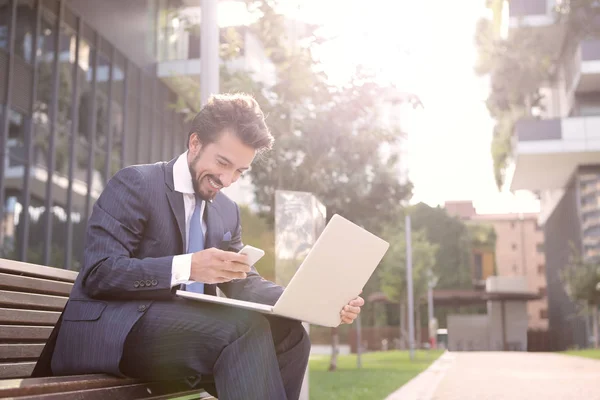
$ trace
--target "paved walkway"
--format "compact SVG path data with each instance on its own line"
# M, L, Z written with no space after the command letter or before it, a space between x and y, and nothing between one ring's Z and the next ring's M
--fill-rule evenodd
M396 392L389 396L387 400L531 400L537 399L550 400L573 400L577 399L600 400L600 361L549 353L501 352L458 352L446 353L424 372Z

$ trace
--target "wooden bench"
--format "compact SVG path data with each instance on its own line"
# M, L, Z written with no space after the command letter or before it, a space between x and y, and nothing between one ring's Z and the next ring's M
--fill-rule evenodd
M42 378L29 378L43 347L60 315L78 273L71 271L8 260L0 259L0 398L71 399L162 399L184 396L185 399L215 399L203 390L191 390L185 381L155 382L146 382L134 379L124 379L103 374Z

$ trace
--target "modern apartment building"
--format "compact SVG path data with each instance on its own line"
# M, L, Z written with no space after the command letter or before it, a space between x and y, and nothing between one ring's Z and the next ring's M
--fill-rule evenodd
M471 201L449 201L444 205L449 214L458 217L467 223L480 223L493 226L496 236L496 243L493 256L495 263L495 275L502 277L518 277L525 278L528 292L537 293L542 297L538 300L527 301L527 308L528 330L541 331L548 330L548 303L544 243L544 232L538 224L538 214L477 214ZM479 255L482 253L475 248L473 256L474 277L481 276L481 271L490 270L485 267L485 259Z
M541 201L541 213L538 220L544 231L548 302L549 329L552 349L559 350L574 346L584 347L588 345L587 321L582 309L569 300L559 273L568 263L573 249L586 260L596 260L600 254L600 40L595 38L576 39L567 29L567 25L554 14L555 0L512 0L509 4L510 26L514 29L529 27L536 30L552 46L556 53L555 73L553 79L541 88L544 95L544 106L538 118L523 119L517 123L513 138L514 172L510 184L512 190L526 189L538 193Z
M109 178L122 166L170 159L185 150L187 128L183 116L171 108L178 98L176 78L187 77L187 83L198 84L189 91L198 90L200 71L200 37L197 29L182 29L181 15L198 16L194 9L200 1L182 0L0 0L0 258L10 258L77 270L82 260L84 231L91 208ZM235 26L242 39L240 56L228 61L230 67L248 70L267 83L274 78L274 71L259 41L246 28Z

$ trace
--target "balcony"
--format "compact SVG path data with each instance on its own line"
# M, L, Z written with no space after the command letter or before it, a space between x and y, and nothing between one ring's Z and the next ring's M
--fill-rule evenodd
M513 152L515 160L515 168L511 183L511 190L529 190L538 191L564 189L578 165L595 165L600 164L600 116L540 120L522 120L517 123L513 140Z
M578 93L595 92L600 91L600 40L596 39L588 39L581 42L577 47L574 55L571 60L570 65L566 65L567 81L572 83L573 90Z
M555 0L512 0L509 7L510 27L519 27L523 26L534 27L540 27L552 25L555 23L556 19L554 14Z
M554 10L557 2L562 0L511 0L509 3L509 26L511 29L520 28L535 28L555 52L560 53L566 32L565 24L561 23L557 23L557 16Z

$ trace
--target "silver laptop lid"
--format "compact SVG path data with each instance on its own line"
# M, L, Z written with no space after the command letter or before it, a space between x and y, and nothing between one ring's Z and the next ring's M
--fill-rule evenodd
M340 313L344 305L359 294L388 249L388 243L357 225L336 214L331 219L281 296L274 308L274 313L296 319L324 326L334 327L340 324Z

